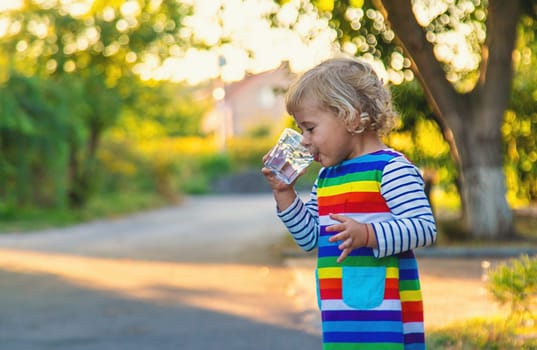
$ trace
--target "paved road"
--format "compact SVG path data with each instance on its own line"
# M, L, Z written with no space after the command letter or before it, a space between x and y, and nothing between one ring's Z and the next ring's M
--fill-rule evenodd
M187 198L184 204L115 220L95 222L68 228L25 234L0 234L0 350L38 350L43 349L66 350L178 349L182 350L215 349L243 350L258 349L320 349L320 339L317 329L311 327L311 305L305 305L295 272L283 264L276 248L286 233L274 215L274 205L270 194L234 196L214 196Z

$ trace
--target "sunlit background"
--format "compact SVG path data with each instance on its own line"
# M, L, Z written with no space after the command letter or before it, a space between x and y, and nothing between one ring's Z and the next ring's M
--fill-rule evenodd
M328 57L334 53L334 33L327 29L327 21L314 13L299 14L297 6L300 2L292 1L282 7L277 16L281 27L277 29L271 28L271 23L263 17L268 13L274 12L276 4L268 0L251 0L245 1L225 0L221 1L207 0L186 0L182 3L193 5L193 14L184 18L182 34L213 48L209 51L191 48L184 50L178 46L172 48L170 57L162 62L155 57L148 56L135 68L143 79L154 79L176 81L186 81L191 84L197 84L205 80L218 77L226 81L236 81L242 79L247 71L254 74L277 68L283 61L288 61L293 70L302 71ZM36 1L43 5L49 3L53 6L61 6L73 17L83 17L91 8L93 1L45 1ZM127 1L121 7L121 14L126 20L139 15L140 8L136 1ZM0 11L19 9L22 5L22 1L0 0ZM6 34L9 18L1 18L0 23L0 37ZM114 11L111 9L103 15L111 20L115 18ZM221 43L223 36L229 43ZM87 41L92 42L89 31ZM35 27L36 31L47 29ZM160 1L153 1L157 6Z
M320 8L334 6L333 0L304 1L240 0L127 1L83 0L0 0L0 46L11 49L0 52L0 232L30 231L119 216L165 206L181 206L188 196L267 191L259 171L262 157L272 147L283 127L296 127L284 107L284 91L297 74L336 54L355 55L373 64L381 79L392 88L395 103L402 116L398 129L384 139L388 145L405 153L420 167L431 189L431 203L443 222L440 244L460 239L460 200L457 187L457 171L449 147L412 72L410 59L389 45L395 36L378 10L364 8L362 0L350 0L341 19L353 35L343 41ZM273 285L278 278L292 280L288 269L234 264L207 264L201 267L187 262L167 262L120 259L19 250L0 248L0 268L12 274L55 276L58 280L80 288L109 293L126 299L169 305L188 305L277 325L287 322L270 306L260 305L257 298L273 287L285 298L301 294L293 285ZM417 0L412 2L415 15L434 48L434 54L457 93L471 91L479 79L480 49L486 38L485 7L481 1ZM532 197L537 199L535 121L535 42L534 31L522 37L513 55L515 64L527 64L518 71L513 85L530 93L511 96L514 107L506 112L501 132L505 145L505 173L508 198L512 206L527 207ZM435 272L422 280L435 287L423 290L436 302L426 306L441 327L451 320L440 312L442 306L467 303L471 306L451 317L497 314L484 299L483 281L451 278ZM307 194L318 173L319 165L314 163L296 185ZM521 223L520 231L535 236L536 221L532 219ZM170 3L192 5L191 13L179 5L178 12L168 13ZM315 292L312 279L307 281L309 300L313 300ZM249 276L249 281L237 280L237 270ZM33 6L43 12L38 16L24 7ZM449 286L463 286L457 296Z
M162 61L155 56L147 55L137 64L135 69L142 79L154 79L178 82L184 81L194 85L209 79L219 78L225 81L237 81L243 79L246 73L254 74L277 68L283 62L288 62L292 71L300 72L339 52L354 54L358 51L357 44L348 42L340 48L334 43L336 35L328 26L327 18L320 16L310 5L310 11L299 12L302 1L287 1L276 13L278 28L274 28L265 17L276 10L278 6L271 0L185 0L181 3L193 5L193 14L184 18L182 35L205 44L210 50L191 48L172 47L169 57ZM460 23L457 28L438 35L433 39L441 44L436 46L436 54L440 59L452 63L457 70L474 70L479 62L479 57L464 39L469 33L478 29L469 24ZM391 65L386 67L376 62L373 56L366 54L363 58L372 62L384 79L397 83L413 78L400 72L406 64L402 55L394 53ZM421 0L415 2L415 13L421 24L425 26L440 13L444 13L449 2ZM93 1L71 1L44 0L34 2L43 6L60 6L72 16L82 18L91 8ZM129 19L139 15L140 9L137 1L126 1L121 7L121 14L125 19L125 27ZM22 5L21 0L0 0L0 12L19 9ZM0 19L0 37L5 35L9 25L9 16ZM358 23L364 15L363 11L349 11L347 16ZM105 8L103 16L111 20L115 18L114 10ZM35 25L35 32L46 31L46 24ZM88 31L87 41L91 43L94 32ZM155 7L161 2L154 0Z
M77 84L102 93L64 98L66 91L56 92L62 101L80 101L64 116L51 111L49 117L38 119L12 104L9 114L17 130L31 138L36 136L29 131L44 128L37 123L50 122L51 135L62 129L52 125L75 129L76 140L65 140L68 144L49 146L67 149L57 165L60 172L69 161L66 154L77 148L80 159L70 166L85 166L99 159L102 168L112 172L103 176L111 187L124 185L126 179L141 173L157 180L141 180L143 185L171 195L201 172L208 175L218 169L234 172L255 166L283 128L293 125L283 106L283 93L291 80L299 73L332 56L341 54L357 56L373 64L382 80L393 87L395 99L402 98L401 115L421 119L411 123L413 130L403 129L389 137L389 144L406 153L425 169L435 167L434 181L438 184L433 191L434 197L456 192L454 182L455 171L448 146L438 126L424 115L430 112L421 92L410 84L416 84L410 61L399 48L382 47L382 39L389 43L395 36L379 11L364 8L361 0L352 0L343 15L349 30L356 31L345 40L338 40L336 29L329 23L330 16L318 8L334 6L331 0L317 1L291 0L278 3L271 0L189 0L164 2L160 0L119 2L62 0L0 0L0 36L3 45L14 53L1 55L0 83L6 83L13 72L20 72L22 81L40 80L44 91L55 88L54 79L66 79L59 85L71 86L70 93L75 93ZM470 91L479 78L480 48L486 35L483 21L487 15L481 3L466 0L455 6L449 1L417 0L411 3L418 22L423 27L448 80L461 92ZM52 184L43 188L46 205L56 205L55 195L64 196L69 184ZM529 124L508 113L504 133L509 137L514 130L527 130ZM207 192L215 179L210 176L188 188L186 192ZM524 49L513 54L517 60L530 62L531 50ZM537 152L530 152L521 170L531 170ZM54 23L54 15L69 22L76 30ZM511 200L524 191L517 186L507 194ZM27 173L33 156L17 169ZM514 159L521 154L515 147L509 147L509 154ZM516 183L516 173L507 171L508 183ZM176 4L175 12L167 13L169 4ZM163 148L170 150L166 155L158 152ZM363 33L359 30L367 25L372 26ZM50 138L63 141L62 134ZM450 201L450 206L458 206L458 200ZM64 180L68 175L50 177ZM450 24L438 30L432 27Z

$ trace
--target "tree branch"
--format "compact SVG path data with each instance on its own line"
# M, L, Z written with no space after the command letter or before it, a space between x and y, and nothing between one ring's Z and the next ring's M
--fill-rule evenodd
M426 38L424 30L418 23L413 12L410 0L373 0L374 5L382 14L396 34L397 43L403 48L407 57L411 60L412 70L423 88L425 96L433 111L434 118L442 130L446 141L450 144L453 156L455 160L459 159L457 148L451 129L456 135L461 127L458 108L465 108L459 105L461 100L466 101L454 89L450 82L446 79L444 70L434 55L433 46Z
M412 69L425 91L426 96L432 103L433 108L435 112L441 115L440 111L448 111L453 108L452 103L456 93L452 86L445 77L445 73L439 62L437 61L433 51L433 45L426 39L425 32L415 19L410 0L374 0L374 4L381 12L396 34L398 42L412 61Z
M513 74L513 68L512 55L515 45L517 32L517 25L520 15L520 0L509 1L499 0L490 0L488 8L487 27L487 35L485 45L482 51L481 71L479 84L476 88L476 94L482 88L485 100L480 102L485 106L495 106L496 113L503 113L507 107ZM488 120L496 120L501 123L502 117L490 119L485 115L479 116ZM495 111L489 111L491 114Z

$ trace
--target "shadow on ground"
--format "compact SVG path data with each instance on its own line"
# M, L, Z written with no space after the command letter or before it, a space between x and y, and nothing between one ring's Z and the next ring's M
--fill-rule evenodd
M257 289L245 287L243 292L221 290L224 282L213 281L201 282L205 278L214 278L218 273L197 272L201 279L197 284L191 279L181 282L182 277L193 272L184 271L184 267L161 267L152 271L159 276L148 277L149 270L122 276L118 273L129 265L138 270L143 262L119 262L126 266L113 268L110 264L108 273L97 266L95 277L83 271L77 275L62 273L60 267L54 269L49 262L32 269L30 263L11 259L11 264L0 266L0 337L3 349L16 350L89 350L154 349L165 350L234 349L320 349L320 337L298 329L292 323L292 312L277 307L278 301L259 297ZM225 283L240 290L243 280L234 285L232 279ZM225 268L221 272L222 280L231 278ZM65 260L67 265L74 261Z

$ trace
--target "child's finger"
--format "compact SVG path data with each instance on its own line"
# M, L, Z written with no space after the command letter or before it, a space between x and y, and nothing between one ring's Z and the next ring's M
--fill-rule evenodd
M347 256L348 256L351 251L351 249L344 249L338 258L337 261L339 263L343 262Z
M343 232L339 232L341 233L338 233L328 238L329 242L334 242L338 241L343 240L347 237L345 235ZM327 232L332 232L331 230L329 231L327 227ZM342 231L340 230L333 230L336 231ZM341 229L344 230L344 228Z
M272 172L272 170L265 167L264 166L261 170L262 174L266 176L270 175Z
M350 249L352 248L352 237L348 237L344 242L340 244L338 248L341 250Z
M342 224L337 224L333 225L326 227L326 231L329 232L340 232L344 230L345 230L345 226Z
M330 218L332 219L340 222L344 222L346 218L344 215L336 214L330 214Z

